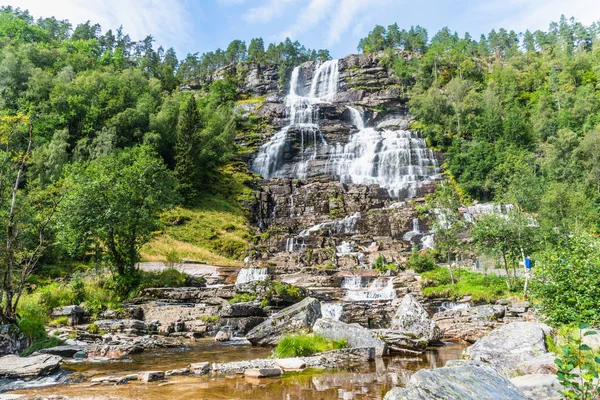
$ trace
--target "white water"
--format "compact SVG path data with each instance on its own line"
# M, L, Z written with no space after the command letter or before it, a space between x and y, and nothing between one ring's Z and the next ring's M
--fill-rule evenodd
M239 272L236 279L236 285L257 281L265 281L268 277L268 268L242 268Z
M403 237L403 240L407 241L411 241L415 236L422 234L420 227L419 219L417 218L413 218L412 224L413 224L412 230L405 233Z
M393 278L389 277L379 277L369 282L369 277L351 276L345 276L340 287L346 289L345 299L351 301L364 301L387 300L396 298L396 292L393 286Z
M343 312L343 303L321 303L321 312L323 318L328 318L336 320L340 320L342 316Z
M315 71L308 96L303 96L304 83L300 79L300 66L293 69L290 84L290 92L286 97L286 111L288 124L273 136L270 141L262 146L253 164L253 170L266 179L282 175L281 167L284 163L284 153L289 131L297 132L300 136L300 143L301 161L295 164L293 170L293 176L299 178L305 178L310 161L316 158L319 143L327 145L318 125L318 105L333 97L337 92L337 86L339 79L338 60L331 60L320 64Z
M376 184L388 190L392 196L401 198L417 196L419 187L425 184L431 182L439 177L439 165L434 152L428 149L424 140L418 133L407 130L379 130L365 126L364 116L355 108L348 106L351 122L358 130L345 145L338 143L329 145L320 131L318 113L320 104L335 100L340 77L338 60L331 60L318 65L314 71L308 92L306 83L301 75L301 67L294 68L291 76L289 93L285 101L286 106L287 124L260 148L252 169L264 178L281 177L306 178L310 173L311 161L316 159L319 154L328 154L326 172L334 178L345 183L368 184ZM293 145L292 134L299 138L300 159L285 168L287 143ZM319 147L323 148L322 152L318 152Z
M441 312L445 311L449 311L464 310L470 308L470 304L468 303L454 302L443 302L440 307L438 311Z
M331 234L355 234L356 225L361 216L360 211L351 216L348 216L341 220L330 221L315 225L308 228L304 230L299 233L299 237L304 237L309 236L312 232L327 231Z
M505 216L515 208L512 204L503 204L483 203L481 204L476 204L472 206L466 206L464 211L463 217L466 221L470 223L474 223L477 218L481 215L492 214L503 216Z

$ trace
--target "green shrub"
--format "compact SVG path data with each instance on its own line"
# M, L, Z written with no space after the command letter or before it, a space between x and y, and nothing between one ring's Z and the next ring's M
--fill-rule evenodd
M372 265L372 268L376 270L380 273L384 273L388 271L396 272L400 269L397 264L393 263L387 263L384 256L380 254Z
M219 316L203 316L199 318L201 319L200 320L208 323L215 322L219 320Z
M309 356L313 354L333 350L347 348L348 346L346 339L335 341L329 340L321 336L310 334L298 334L296 335L289 335L282 338L274 351L273 356L276 358L285 358Z
M56 318L49 321L48 325L55 327L62 326L64 326L68 324L68 317L66 316L63 316Z
M430 271L436 268L436 264L434 258L429 252L425 252L421 253L414 247L408 262L408 268L413 270L417 273L421 273L425 272Z
M99 327L94 323L88 325L87 330L90 334L99 334Z
M232 297L229 301L231 304L247 302L254 301L257 297L258 296L254 293L236 293L233 298Z

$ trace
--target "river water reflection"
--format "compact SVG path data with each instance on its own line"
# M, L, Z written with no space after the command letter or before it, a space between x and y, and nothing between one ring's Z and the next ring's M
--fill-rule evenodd
M435 368L444 366L447 361L460 358L465 345L449 343L445 346L430 349L424 355L387 357L359 367L340 370L313 370L300 373L288 373L277 379L250 379L239 375L171 378L166 382L145 384L134 381L125 385L92 385L88 382L18 392L32 396L63 395L76 398L147 399L155 400L176 399L180 400L195 399L237 399L300 400L325 400L382 399L387 391L395 386L403 386L414 372L423 368ZM81 364L69 367L73 372L73 378L89 378L95 376L115 374L122 375L139 370L163 370L182 367L189 363L208 360L221 362L264 357L270 353L268 349L216 345L212 342L193 347L190 351L160 350L138 355L129 362L115 362L103 364Z

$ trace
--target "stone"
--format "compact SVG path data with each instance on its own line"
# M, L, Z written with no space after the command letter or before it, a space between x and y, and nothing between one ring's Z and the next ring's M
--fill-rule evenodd
M86 311L81 307L77 305L71 305L58 308L51 309L50 315L52 318L67 317L69 325L73 326L85 323L87 320L88 315Z
M274 368L277 367L274 359L258 359L254 360L247 360L234 362L224 363L213 363L210 369L214 372L227 374L228 373L245 373L243 372L249 369Z
M259 378L278 377L282 375L282 370L279 368L260 368L256 369L249 369L244 372L244 375L247 377Z
M215 341L220 342L225 342L230 340L231 338L231 332L222 330L218 332L215 337Z
M179 368L181 369L176 369L165 371L165 376L177 376L186 375L190 373L190 369L188 368Z
M95 358L110 358L109 359L122 357L143 352L143 347L136 345L131 344L129 345L114 345L106 344L104 345L91 345L86 347L86 352L89 358Z
M318 354L314 356L304 358L307 364L307 367L328 368L338 368L342 366L348 367L356 365L360 365L376 360L376 349L372 347L364 347L362 348L350 348L330 351Z
M133 319L126 319L122 320L97 320L95 323L98 329L108 332L114 333L115 332L121 332L136 335L144 335L156 333L158 332L158 322L156 321L147 322Z
M286 358L284 359L276 359L275 364L280 368L285 371L296 371L301 370L306 368L306 363L303 359L299 358Z
M192 373L196 375L204 375L210 372L211 370L211 366L209 362L201 362L199 363L194 363L190 365L189 370Z
M546 345L546 335L551 334L551 328L544 324L531 322L514 322L495 329L486 336L478 340L476 343L464 350L463 356L467 359L481 361L489 363L498 370L508 375L519 365L525 362L548 352Z
M532 399L538 400L555 399L559 399L563 396L558 392L564 389L557 379L556 375L540 374L534 374L530 375L519 376L509 380L527 396Z
M314 298L308 297L302 301L287 308L276 314L254 328L247 334L246 338L254 345L276 345L283 335L303 330L307 330L311 328L316 321L321 317L321 312L320 301Z
M439 328L429 315L423 306L417 301L413 295L407 293L404 297L392 319L391 329L398 331L409 337L426 339L430 342L438 342L440 337L441 332Z
M423 369L415 373L410 379L405 388L394 388L385 395L384 400L426 400L449 399L474 400L490 399L499 400L529 400L526 396L512 383L492 368L478 363L465 363L455 366L439 368L431 370Z
M330 340L346 340L350 348L374 347L378 356L382 356L387 354L387 346L384 341L378 338L368 329L356 324L347 324L340 321L327 318L322 318L316 321L312 329L315 334L322 336Z
M600 350L600 330L587 329L583 329L585 330L582 330L582 335L584 335L582 339L582 343L587 345L591 347L593 351L597 351ZM595 332L595 334L591 334L588 332Z
M165 378L165 373L162 371L144 371L138 373L138 380L145 383L161 380Z
M17 325L11 324L6 324L4 325L0 325L0 357L11 354L17 354L26 348L29 344L29 340L22 334Z
M45 355L41 354L24 357L20 357L16 355L8 355L0 358L0 378L30 378L47 375L57 371L62 361L61 357L53 355Z
M385 342L391 352L401 353L418 354L424 353L429 343L429 340L422 338L414 338L407 336L399 331L388 329L380 329L376 330L373 330L374 334L384 342Z
M87 358L88 356L87 352L83 351L77 351L73 356L74 359L78 360L82 360Z
M262 307L260 307L260 303L250 302L243 302L241 303L229 304L224 305L219 315L223 318L248 317L266 317L267 315Z
M514 371L514 375L522 375L545 374L554 375L558 373L557 367L555 363L556 355L553 353L549 352L539 356L525 361L521 364L516 367Z
M62 346L57 346L49 348L39 350L39 353L45 354L56 355L65 358L73 358L77 352L84 352L86 346L74 346L64 345Z
M473 343L480 339L502 324L506 313L506 305L483 305L462 309L458 309L439 312L434 315L434 319L442 331L442 338L449 340L462 340Z

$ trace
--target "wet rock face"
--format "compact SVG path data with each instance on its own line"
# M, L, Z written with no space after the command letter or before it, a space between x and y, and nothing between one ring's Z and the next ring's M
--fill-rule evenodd
M283 335L303 330L308 330L312 327L316 320L321 317L321 309L320 302L316 299L309 297L296 304L285 309L254 328L246 336L249 341L254 345L276 345Z
M432 319L424 308L413 295L407 294L403 299L398 308L392 320L391 329L400 332L409 337L420 338L432 342L438 342L440 337L441 330Z
M384 400L424 400L447 399L480 400L485 399L510 400L524 400L528 399L519 389L506 378L497 373L493 368L478 363L464 362L458 365L430 370L424 369L419 371L412 376L406 388L394 388L386 394Z

